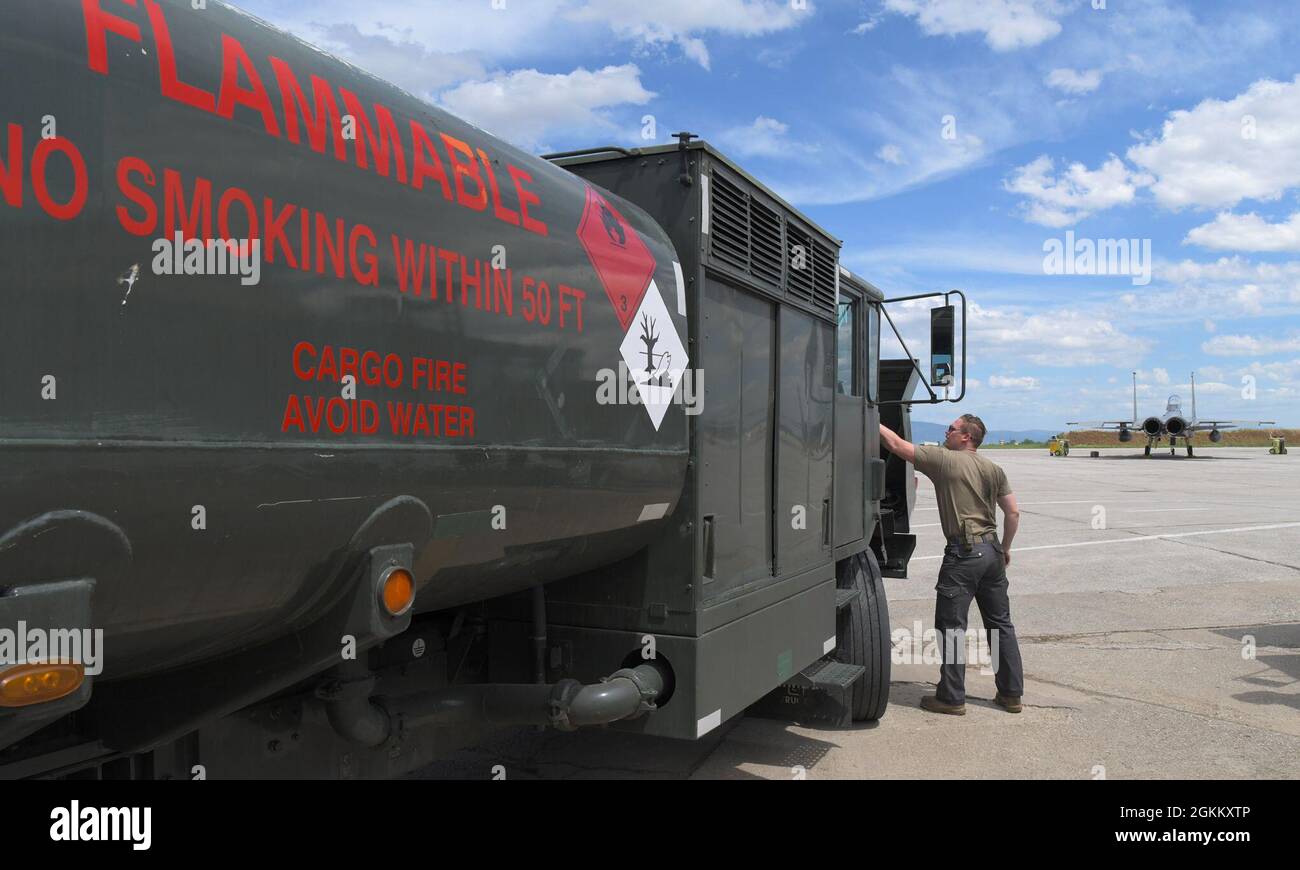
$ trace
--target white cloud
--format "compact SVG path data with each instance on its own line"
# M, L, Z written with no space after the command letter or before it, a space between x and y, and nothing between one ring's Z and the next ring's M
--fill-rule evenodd
M1260 80L1232 100L1206 99L1190 110L1175 111L1165 120L1160 135L1127 150L1128 159L1156 177L1152 189L1160 205L1177 210L1185 207L1232 208L1244 199L1273 200L1300 183L1300 92L1300 75L1290 82Z
M1116 206L1132 203L1139 187L1149 183L1149 179L1139 174L1131 172L1121 159L1113 155L1098 169L1089 171L1083 163L1071 163L1061 175L1056 175L1053 160L1044 154L1028 164L1017 168L1004 183L1005 189L1029 199L1023 205L1027 221L1051 227L1062 227L1076 223L1096 212Z
M795 27L813 15L815 5L809 2L804 9L796 9L792 3L773 0L658 0L650 4L640 0L586 0L565 15L571 21L598 22L608 26L616 35L649 46L677 43L688 57L707 69L710 65L709 53L699 34L713 32L746 37L758 36Z
M310 3L287 3L282 0L241 0L239 6L374 74L394 82L421 96L464 78L481 78L493 62L536 50L541 46L563 44L554 21L554 4L510 3L507 9L493 9L489 3L466 3L461 0L422 0L417 10L408 0L368 0L363 5L350 0L314 0ZM574 40L575 33L563 34L564 40ZM443 51L442 46L456 46L456 51Z
M1207 262L1188 260L1176 262L1157 260L1153 269L1153 286L1163 292L1148 293L1127 301L1129 308L1153 320L1198 322L1207 317L1219 319L1247 316L1297 317L1300 313L1300 260L1275 263L1253 261L1240 255ZM1170 307L1169 298L1176 298L1177 305Z
M1065 12L1064 6L1054 0L885 0L885 10L913 17L927 35L956 35L982 32L988 45L996 51L1007 51L1037 45L1058 35L1062 29L1057 19Z
M903 155L901 148L893 144L886 144L876 151L876 157L885 162L895 165L903 165L907 162Z
M1127 366L1145 352L1144 344L1095 312L1066 308L1026 311L1019 308L986 306L970 301L967 309L969 353L972 366L985 355L1000 362L1010 358L1032 365L1059 368L1099 365ZM915 353L921 353L911 339L929 323L930 300L920 300L892 306L891 316ZM897 344L890 330L881 333L886 346Z
M862 35L875 29L883 18L883 13L876 13L861 22L850 31L853 35Z
M1186 236L1183 244L1194 244L1210 249L1261 252L1300 251L1300 212L1293 213L1288 220L1274 225L1255 213L1240 215L1222 211L1212 222L1193 228Z
M1039 380L1031 376L1015 377L1005 377L997 375L993 375L988 379L988 383L991 388L1000 389L1034 390L1039 387Z
M476 51L445 52L430 50L407 34L386 32L364 33L352 21L318 26L317 37L322 46L352 60L363 69L418 96L426 97L435 90L468 79L485 77L487 70L483 53Z
M1279 361L1270 363L1252 362L1245 368L1239 373L1253 374L1258 378L1262 378L1285 385L1300 385L1300 358L1287 361Z
M1225 383L1208 380L1196 382L1196 392L1200 394L1219 395L1236 394L1240 392L1240 388L1231 386ZM1190 383L1178 385L1175 389L1179 389L1189 396L1184 405L1186 411L1191 411L1190 396ZM1198 411L1198 417L1205 414L1203 408Z
M486 0L422 0L418 4L405 0L314 0L310 4L283 0L239 0L242 7L371 72L423 96L458 81L483 78L486 70L499 72L500 63L537 63L539 58L573 57L575 47L610 46L611 39L645 49L676 45L688 59L707 68L711 60L704 37L714 34L751 37L792 29L811 19L815 6L810 2L803 10L781 0L657 0L652 4L631 0L511 0L499 9ZM456 46L456 52L441 51L442 46Z
M980 310L971 316L972 347L997 348L998 353L1013 355L1037 365L1053 367L1072 367L1103 364L1124 365L1141 353L1141 343L1095 313L1061 309L1040 313L1028 314L1012 311Z
M1123 85L1112 90L1115 97L1136 107L1151 99L1159 106L1170 94L1187 93L1188 82L1195 82L1200 94L1217 93L1220 87L1237 85L1242 67L1278 47L1279 38L1289 31L1281 19L1270 20L1270 12L1256 3L1190 3L1185 0L1112 0L1106 10L1093 10L1088 0L1076 0L1081 10L1071 19L1065 37L1050 44L1054 66L1080 70L1099 70Z
M612 132L617 126L601 111L614 106L645 103L655 96L641 85L639 69L635 65L627 64L593 71L579 69L567 74L547 74L531 69L496 75L488 80L463 83L441 94L438 101L454 114L522 147L537 148L548 133L558 130L568 134L583 130Z
M1067 68L1058 68L1051 71L1046 80L1047 85L1072 95L1080 95L1093 92L1100 86L1103 76L1102 69L1093 69L1080 71Z
M1229 376L1225 370L1217 366L1209 365L1204 365L1199 367L1197 371L1205 377L1218 381L1225 381Z
M792 164L786 173L774 176L768 185L797 205L828 205L875 199L946 177L980 163L990 154L1020 140L1034 121L1025 117L1033 91L1025 89L1025 81L984 80L988 71L976 71L955 78L928 74L923 70L894 65L888 71L871 75L868 80L873 99L859 108L847 103L845 118L850 127L844 135L819 135L826 157L812 174L804 163ZM862 147L863 140L895 145L906 159L906 171L901 171Z
M903 269L923 273L949 273L963 271L1042 277L1043 273L1043 257L1041 251L1022 245L1007 245L991 240L982 240L971 235L933 233L925 237L892 245L845 246L841 253L841 261L862 274L870 276Z
M1218 335L1202 344L1202 351L1217 356L1260 356L1300 351L1300 333L1287 338L1258 337L1249 335Z
M760 115L751 124L726 130L718 135L718 140L728 152L744 157L787 158L797 152L809 153L821 150L819 145L792 140L788 135L790 126L778 120Z

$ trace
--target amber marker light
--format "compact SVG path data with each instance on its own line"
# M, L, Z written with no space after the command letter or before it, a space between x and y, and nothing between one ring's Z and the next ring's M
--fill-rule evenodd
M389 615L396 617L405 614L411 607L414 601L415 585L413 577L409 571L400 567L389 568L382 578L380 594L382 604Z
M57 700L75 692L83 684L85 673L83 665L71 663L34 663L0 668L0 708L22 707Z

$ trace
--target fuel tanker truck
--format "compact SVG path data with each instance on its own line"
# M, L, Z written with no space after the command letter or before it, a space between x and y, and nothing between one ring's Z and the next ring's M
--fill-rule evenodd
M882 717L889 694L888 622L882 576L904 576L915 539L909 533L911 470L879 451L877 422L908 432L908 402L918 381L940 402L909 353L885 375L879 357L884 295L839 265L839 242L715 149L688 133L653 147L534 156L226 4L171 0L6 0L0 7L0 744L0 777L396 777L503 726L601 727L697 740L747 710L834 723ZM931 351L952 361L951 319Z

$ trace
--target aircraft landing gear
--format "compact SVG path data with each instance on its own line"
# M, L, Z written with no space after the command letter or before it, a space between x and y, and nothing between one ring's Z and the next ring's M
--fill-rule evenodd
M1144 456L1148 459L1151 455L1152 451L1152 446L1149 442L1145 447L1144 452Z
M1193 447L1189 442L1186 447L1187 457L1194 457Z

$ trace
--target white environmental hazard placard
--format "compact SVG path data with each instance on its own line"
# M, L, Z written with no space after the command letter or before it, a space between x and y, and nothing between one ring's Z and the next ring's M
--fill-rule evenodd
M652 279L620 348L622 357L653 425L658 430L689 362L686 350L675 328L672 318L656 283Z

